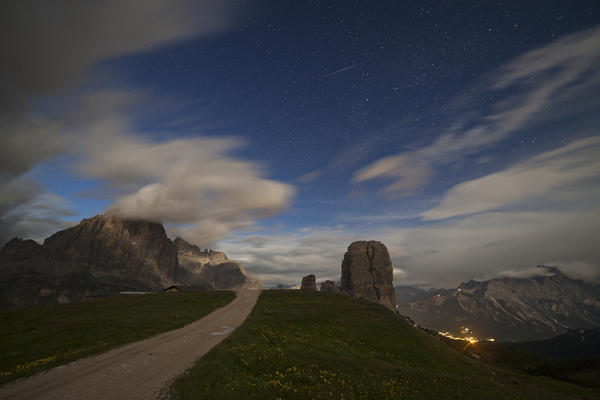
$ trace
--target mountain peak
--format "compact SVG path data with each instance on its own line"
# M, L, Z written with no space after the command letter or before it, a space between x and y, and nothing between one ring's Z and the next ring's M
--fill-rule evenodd
M41 250L42 246L38 243L30 239L26 240L16 237L5 244L0 251L0 261L6 261L11 262L29 259L38 255Z
M600 325L600 296L596 286L582 281L569 278L558 267L541 265L533 276L525 277L505 277L482 281L473 280L460 284L456 290L451 289L439 291L432 296L415 300L407 304L398 304L402 313L411 317L418 323L433 329L444 331L459 332L462 326L468 327L482 337L493 337L504 340L530 340L555 336L569 328L591 328Z

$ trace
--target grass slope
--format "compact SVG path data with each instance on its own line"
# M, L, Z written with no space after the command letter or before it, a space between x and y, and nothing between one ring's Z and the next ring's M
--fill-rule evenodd
M342 295L281 290L263 292L255 308L244 324L229 338L206 355L189 371L172 384L169 397L180 399L214 398L225 399L267 398L302 399L314 398L367 399L407 398L414 399L548 399L596 398L599 392L544 378L532 377L486 366L455 351L434 337L414 329L382 306Z
M12 311L0 312L0 385L89 355L100 353L115 347L183 326L208 314L215 309L226 305L235 298L235 293L226 291L200 291L196 292L167 293L127 296L122 296L71 304L41 306Z
M532 375L546 376L584 386L600 389L600 358L592 359L553 359L547 358L542 355L523 348L520 343L484 342L473 343L466 346L464 341L440 337L440 339L453 348L466 354L476 357L481 361L494 367L520 371Z

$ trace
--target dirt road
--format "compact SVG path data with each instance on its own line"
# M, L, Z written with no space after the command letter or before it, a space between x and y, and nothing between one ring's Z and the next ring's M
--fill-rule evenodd
M173 378L192 366L195 361L228 336L234 330L241 325L253 308L260 293L260 290L242 290L237 292L237 297L228 305L215 311L207 316L180 329L168 332L112 350L106 353L76 361L4 387L0 389L0 399L153 399L157 397L159 390Z

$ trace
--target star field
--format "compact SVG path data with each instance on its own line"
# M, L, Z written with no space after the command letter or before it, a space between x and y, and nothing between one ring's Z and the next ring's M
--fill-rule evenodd
M8 89L4 98L28 99L23 114L45 117L35 123L57 133L49 140L61 146L40 156L18 173L10 172L5 179L30 179L41 184L39 190L60 199L63 216L52 215L44 229L16 224L6 232L39 237L55 227L110 208L155 182L175 193L190 195L190 222L166 212L157 217L175 233L193 227L196 234L209 226L216 235L197 234L203 245L221 247L246 262L248 269L272 284L288 280L313 264L323 278L328 277L348 240L356 237L387 238L397 269L406 280L444 285L472 275L485 258L479 247L517 237L539 222L522 227L513 213L535 210L537 204L552 204L537 211L569 213L597 195L598 176L573 175L570 188L537 185L537 180L563 182L560 172L539 173L536 166L579 140L598 136L598 86L592 66L598 60L600 7L596 1L503 1L491 2L419 1L197 2L178 0L170 11L165 8L147 11L147 19L123 18L142 33L139 37L117 24L112 41L104 42L107 33L86 32L91 22L66 21L88 42L50 46L34 31L30 55L10 48L16 65L21 56L30 64L49 47L62 55L83 54L90 58L64 83L58 73L65 65L31 73L48 78L57 89L31 88L17 79L17 68L1 70L0 83ZM251 201L240 208L228 204L228 218L216 204L233 192L223 179L233 179L237 188L245 185L239 172L219 174L239 161L250 174L246 182L276 182L282 185L275 201ZM531 168L530 175L515 174L514 196L486 208L479 205L493 203L474 188L468 197L474 211L464 211L452 203L467 183L485 183L487 177L510 173L512 168ZM480 278L509 267L530 267L529 263L558 262L596 265L600 260L597 250L575 248L549 254L533 249L519 259L500 260L479 272ZM155 160L140 158L145 168L129 165L116 172L101 163L121 165L94 152L102 146L109 154L117 142L159 158L176 148L199 150L188 159L165 161L164 168L149 168ZM477 256L459 257L446 242L477 218L497 216L503 232L486 232L474 248L463 251ZM221 182L200 190L190 182L195 175L210 178L215 173ZM66 113L52 108L59 100L75 109L89 101L91 109ZM304 251L322 252L322 259L305 261L287 256ZM0 218L22 214L12 202ZM236 194L248 200L258 195L250 190ZM439 271L454 268L459 271L440 278ZM573 221L546 228L558 232ZM73 137L90 138L72 148ZM49 24L49 31L61 33L63 28ZM411 247L412 236L426 238ZM252 246L258 236L265 247ZM174 175L184 188L171 184ZM515 255L526 251L515 245ZM21 34L22 25L11 29ZM197 207L207 210L198 216Z

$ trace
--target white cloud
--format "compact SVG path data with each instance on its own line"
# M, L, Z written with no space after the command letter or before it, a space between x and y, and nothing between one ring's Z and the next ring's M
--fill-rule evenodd
M302 277L312 273L316 275L317 282L328 280L339 281L341 276L341 266L344 254L351 243L358 240L382 240L392 256L393 268L393 277L395 284L416 282L409 279L412 275L397 263L405 254L404 250L397 240L393 240L380 230L355 232L346 228L338 229L322 226L314 226L295 230L233 237L218 243L218 249L226 252L228 257L241 261L249 273L259 278L268 286L279 284L299 284Z
M68 201L58 196L44 191L42 187L25 175L17 178L5 179L0 187L0 246L13 237L30 238L40 241L45 237L66 226L60 218L72 216L71 205Z
M454 287L462 281L473 279L488 279L500 276L529 276L539 273L535 265L556 265L570 276L592 280L600 277L600 253L597 242L600 232L599 180L600 176L600 136L575 141L560 148L540 154L500 172L460 184L449 190L440 204L424 213L428 220L415 226L390 227L390 222L405 216L364 216L375 223L359 233L349 228L342 230L313 227L305 230L243 239L222 244L226 251L246 259L249 271L257 274L268 283L295 282L308 273L316 273L318 279L334 279L339 278L342 255L351 241L368 239L379 240L386 244L393 262L395 284L427 282L436 287ZM338 219L343 223L365 222L359 216L342 214Z
M299 176L296 180L297 182L305 184L313 181L319 177L322 173L322 171L318 170L314 170Z
M460 282L472 279L489 279L505 275L508 269L518 276L528 276L536 265L556 265L570 276L591 280L600 277L600 256L596 238L600 236L600 210L598 206L581 209L575 206L568 210L527 211L517 212L488 212L455 219L436 221L424 226L393 228L376 227L358 232L347 230L343 231L314 227L304 232L294 231L249 237L234 237L218 243L218 248L234 259L239 259L251 274L263 280L267 286L279 283L298 283L306 274L315 273L319 282L326 279L338 280L341 274L341 262L348 245L354 240L379 240L388 247L394 268L394 285L428 284L437 287L456 287Z
M600 281L600 264L592 264L587 262L575 261L571 260L563 261L557 260L559 261L555 261L544 263L544 265L561 265L560 269L567 275L575 279L579 279L587 281Z
M230 27L235 19L232 0L147 0L142 4L134 0L110 0L94 2L83 2L76 0L58 0L45 5L35 0L24 0L16 2L0 2L0 25L4 28L0 40L4 60L0 65L0 82L4 82L0 94L0 130L3 134L0 149L0 178L5 174L22 174L38 163L69 151L69 136L63 132L71 129L71 114L43 99L41 108L34 96L24 96L23 93L42 94L57 93L78 83L85 83L86 79L94 76L92 69L102 62L118 57L150 50L178 40L207 36ZM73 104L62 104L63 108Z
M549 260L559 260L552 264L558 266L576 261L598 266L600 258L595 237L599 237L600 209L596 207L587 210L512 212L493 212L469 216L458 220L447 220L426 226L384 232L379 236L390 248L401 247L404 253L391 252L393 263L406 270L412 279L427 281L436 286L452 287L460 282L475 278L485 279L493 277L508 269L519 271L543 264Z
M250 226L255 219L268 217L286 208L291 199L294 190L291 186L263 178L264 173L258 164L233 158L229 153L239 145L236 140L199 138L175 140L161 143L147 143L141 140L135 141L128 137L128 146L113 141L100 152L89 154L82 163L83 171L88 176L119 182L118 171L134 171L139 177L137 183L141 186L138 190L117 199L110 209L124 216L175 224L194 224L193 228L180 228L179 232L187 238L201 245L209 245L226 236L229 230Z
M151 220L169 224L169 231L202 246L208 246L225 237L231 230L248 228L258 219L268 217L285 209L291 201L294 191L293 187L264 177L267 173L260 163L241 159L233 154L245 144L241 140L231 137L210 138L197 135L164 141L155 141L146 139L136 131L130 109L144 98L135 92L93 92L89 101L83 101L82 117L73 136L73 152L80 156L74 167L77 173L87 178L97 178L121 194L108 209L125 217Z
M44 92L57 90L78 81L87 70L104 60L149 50L177 40L209 35L227 28L232 24L234 17L231 0L146 0L142 3L135 0L106 0L102 1L56 0L47 5L36 0L21 0L17 2L3 2L0 6L0 24L3 28L3 34L0 38L0 46L3 50L3 61L0 65L0 75L21 89L33 92Z
M402 281L406 278L408 274L407 273L404 269L395 267L393 269L393 278L394 282L398 282Z
M429 181L433 173L432 168L426 163L414 157L405 155L397 155L383 158L358 171L353 178L355 182L360 182L373 179L379 179L383 178L390 179L394 182L386 186L382 191L387 194L413 195L424 183Z
M288 284L300 283L302 277L311 273L315 273L318 283L327 279L336 281L340 279L342 258L350 243L361 238L350 232L323 227L312 227L307 229L258 235L236 237L220 242L217 247L227 253L228 257L242 261L248 272L262 280L268 286L281 283Z
M563 197L578 195L590 198L591 184L590 179L600 179L600 136L578 140L557 150L546 152L511 167L506 170L459 184L446 193L439 205L422 214L425 220L433 220L499 209L510 206L521 206L529 202L535 202L540 206L559 200L564 201Z
M592 279L599 276L600 253L595 238L600 237L600 211L598 207L600 170L600 137L591 137L578 140L554 150L543 153L500 172L462 183L448 190L439 205L421 214L430 222L418 227L387 232L383 237L391 243L400 243L405 253L398 258L399 263L414 278L452 287L461 280L495 277L509 270L514 275L527 275L532 267L542 264L557 265L572 275Z
M511 270L501 271L496 274L500 277L513 278L528 278L536 276L550 276L554 273L544 268L534 267L517 270L509 269Z
M60 116L61 133L68 145L64 151L73 160L73 173L87 179L92 178L100 181L106 192L115 195L110 211L128 217L155 221L167 224L170 233L179 235L201 246L208 246L225 237L233 230L248 229L259 219L271 216L285 209L291 201L294 191L292 186L266 178L267 172L262 163L240 159L235 153L245 145L242 141L233 137L208 138L193 131L184 137L167 140L154 140L136 129L136 119L151 97L154 103L162 100L150 94L132 91L96 90L81 94L68 108L68 117ZM20 202L11 200L11 196L20 196L21 191L11 190L5 185L6 193L2 194L1 204L14 209ZM39 203L41 188L32 183L34 191L28 198L37 197ZM35 134L22 139L34 148ZM14 226L22 213L12 210ZM154 135L168 137L167 133Z
M149 0L142 3L134 0L111 0L92 2L73 0L59 0L47 4L34 0L0 2L0 24L4 30L0 38L3 60L0 65L0 131L2 135L0 149L0 243L12 235L38 238L54 231L63 225L60 217L70 213L56 205L56 199L43 188L26 177L27 172L37 164L62 156L82 155L87 139L104 146L109 143L96 138L110 135L132 121L122 116L116 119L114 110L118 110L119 103L112 104L87 93L77 92L94 78L100 64L111 59L155 49L173 42L210 35L230 27L235 19L234 2L229 0ZM57 213L51 217L41 212L41 205L45 201ZM146 160L146 165L137 170L131 169L133 175L138 172L148 173L148 179L156 177L146 171L152 160ZM118 143L135 143L136 139L120 135ZM106 107L109 118L99 118L103 111L99 106ZM102 80L113 73L104 68ZM130 182L133 187L139 186L141 181L134 179ZM122 100L123 96L118 93L112 100ZM95 130L91 136L83 136L91 130ZM227 143L222 143L226 149L231 149ZM105 151L115 150L106 145ZM36 95L55 95L51 98Z
M379 159L357 171L353 178L353 182L362 182L374 179L392 180L383 190L385 194L410 195L429 182L435 169L461 159L468 155L477 153L505 139L512 134L537 122L538 118L543 115L547 120L567 117L580 119L583 109L592 111L600 106L600 100L596 94L600 83L600 71L597 67L600 63L600 27L567 36L548 45L524 54L493 73L482 86L480 95L485 96L497 96L506 92L500 99L493 102L489 111L480 115L469 113L459 114L452 126L430 144L424 147Z

